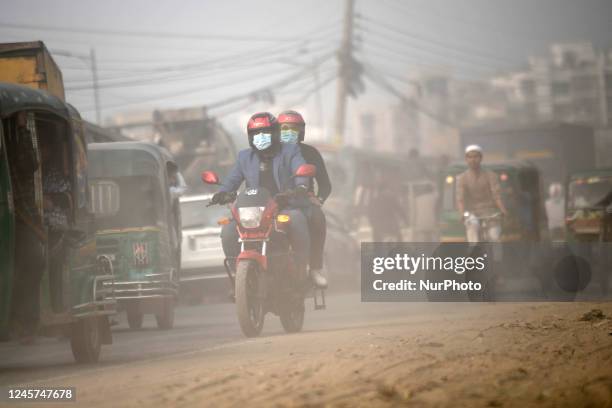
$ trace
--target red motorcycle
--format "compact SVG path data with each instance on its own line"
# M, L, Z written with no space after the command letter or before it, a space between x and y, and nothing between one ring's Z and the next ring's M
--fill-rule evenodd
M305 309L304 300L313 287L306 271L298 269L287 235L291 220L289 215L281 213L277 200L264 188L246 190L244 193L239 194L231 207L232 217L236 223L241 245L241 251L235 262L235 272L230 266L230 259L225 259L225 268L235 289L235 300L239 322L242 332L248 337L258 336L262 331L265 315L269 312L278 315L285 332L299 332L303 326ZM316 172L316 166L306 164L299 167L296 172L295 177L313 177ZM217 174L211 171L204 171L201 179L208 184L220 184ZM320 304L315 293L315 310L325 308L324 292L322 290ZM230 219L221 219L219 224L228 224ZM284 197L290 196L293 192L285 192Z

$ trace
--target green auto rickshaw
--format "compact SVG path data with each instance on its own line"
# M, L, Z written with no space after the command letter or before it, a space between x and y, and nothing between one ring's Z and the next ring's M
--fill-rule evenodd
M577 244L577 248L582 248L584 258L592 260L591 265L597 275L601 290L604 295L608 295L610 275L612 271L612 178L612 168L601 168L572 173L568 179L566 190L566 237L568 242Z
M508 242L529 241L533 242L542 240L547 235L547 221L542 193L540 172L535 166L528 162L516 161L518 162L503 162L483 165L483 168L493 171L498 175L502 194L502 199L510 214L503 221L501 241ZM467 170L467 165L463 163L450 165L441 175L440 181L439 222L440 242L466 242L465 227L457 210L455 201L457 176Z
M569 178L566 190L566 215L568 240L574 240L582 242L612 242L612 229L610 207L612 203L612 168L603 168L573 173Z
M109 259L97 256L94 219L89 207L88 184L88 154L83 135L83 125L77 110L46 92L15 84L0 83L0 341L18 339L25 343L30 342L38 335L70 336L73 355L78 362L94 362L98 360L101 346L112 342L109 318L116 312L116 303L113 296L113 270Z
M92 208L96 216L98 254L108 257L113 265L116 279L115 292L120 310L126 310L129 327L137 329L142 326L144 314L154 314L159 329L171 329L174 321L174 309L179 286L181 235L180 206L178 200L182 177L175 162L165 148L146 142L90 143L90 175Z

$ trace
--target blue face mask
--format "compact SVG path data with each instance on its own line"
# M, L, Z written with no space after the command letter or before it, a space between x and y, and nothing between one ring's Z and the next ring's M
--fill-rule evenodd
M281 143L287 143L296 144L298 141L299 132L295 130L287 129L289 130L281 130L280 135L280 139Z
M269 133L260 133L253 136L253 144L255 148L261 151L266 149L270 147L272 143L272 135Z

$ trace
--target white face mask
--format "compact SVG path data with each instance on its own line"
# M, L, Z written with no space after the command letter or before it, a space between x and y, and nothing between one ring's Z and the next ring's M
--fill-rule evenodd
M269 133L259 133L253 136L253 144L255 148L261 151L266 149L270 147L272 143L272 135Z

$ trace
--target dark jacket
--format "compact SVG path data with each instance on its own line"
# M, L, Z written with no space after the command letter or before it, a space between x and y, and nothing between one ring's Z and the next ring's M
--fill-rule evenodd
M301 185L309 186L309 179L302 177L292 177L299 166L306 163L297 145L282 144L279 152L274 156L272 161L274 178L279 191L283 192ZM240 187L243 181L245 181L247 189L254 189L259 188L260 162L259 156L254 149L249 148L239 152L237 161L225 181L221 186L220 191L229 192L237 191Z
M299 143L301 153L306 163L316 166L317 170L315 178L317 185L317 196L324 202L329 196L332 190L330 181L323 158L316 148L307 144ZM310 191L314 190L311 184Z

